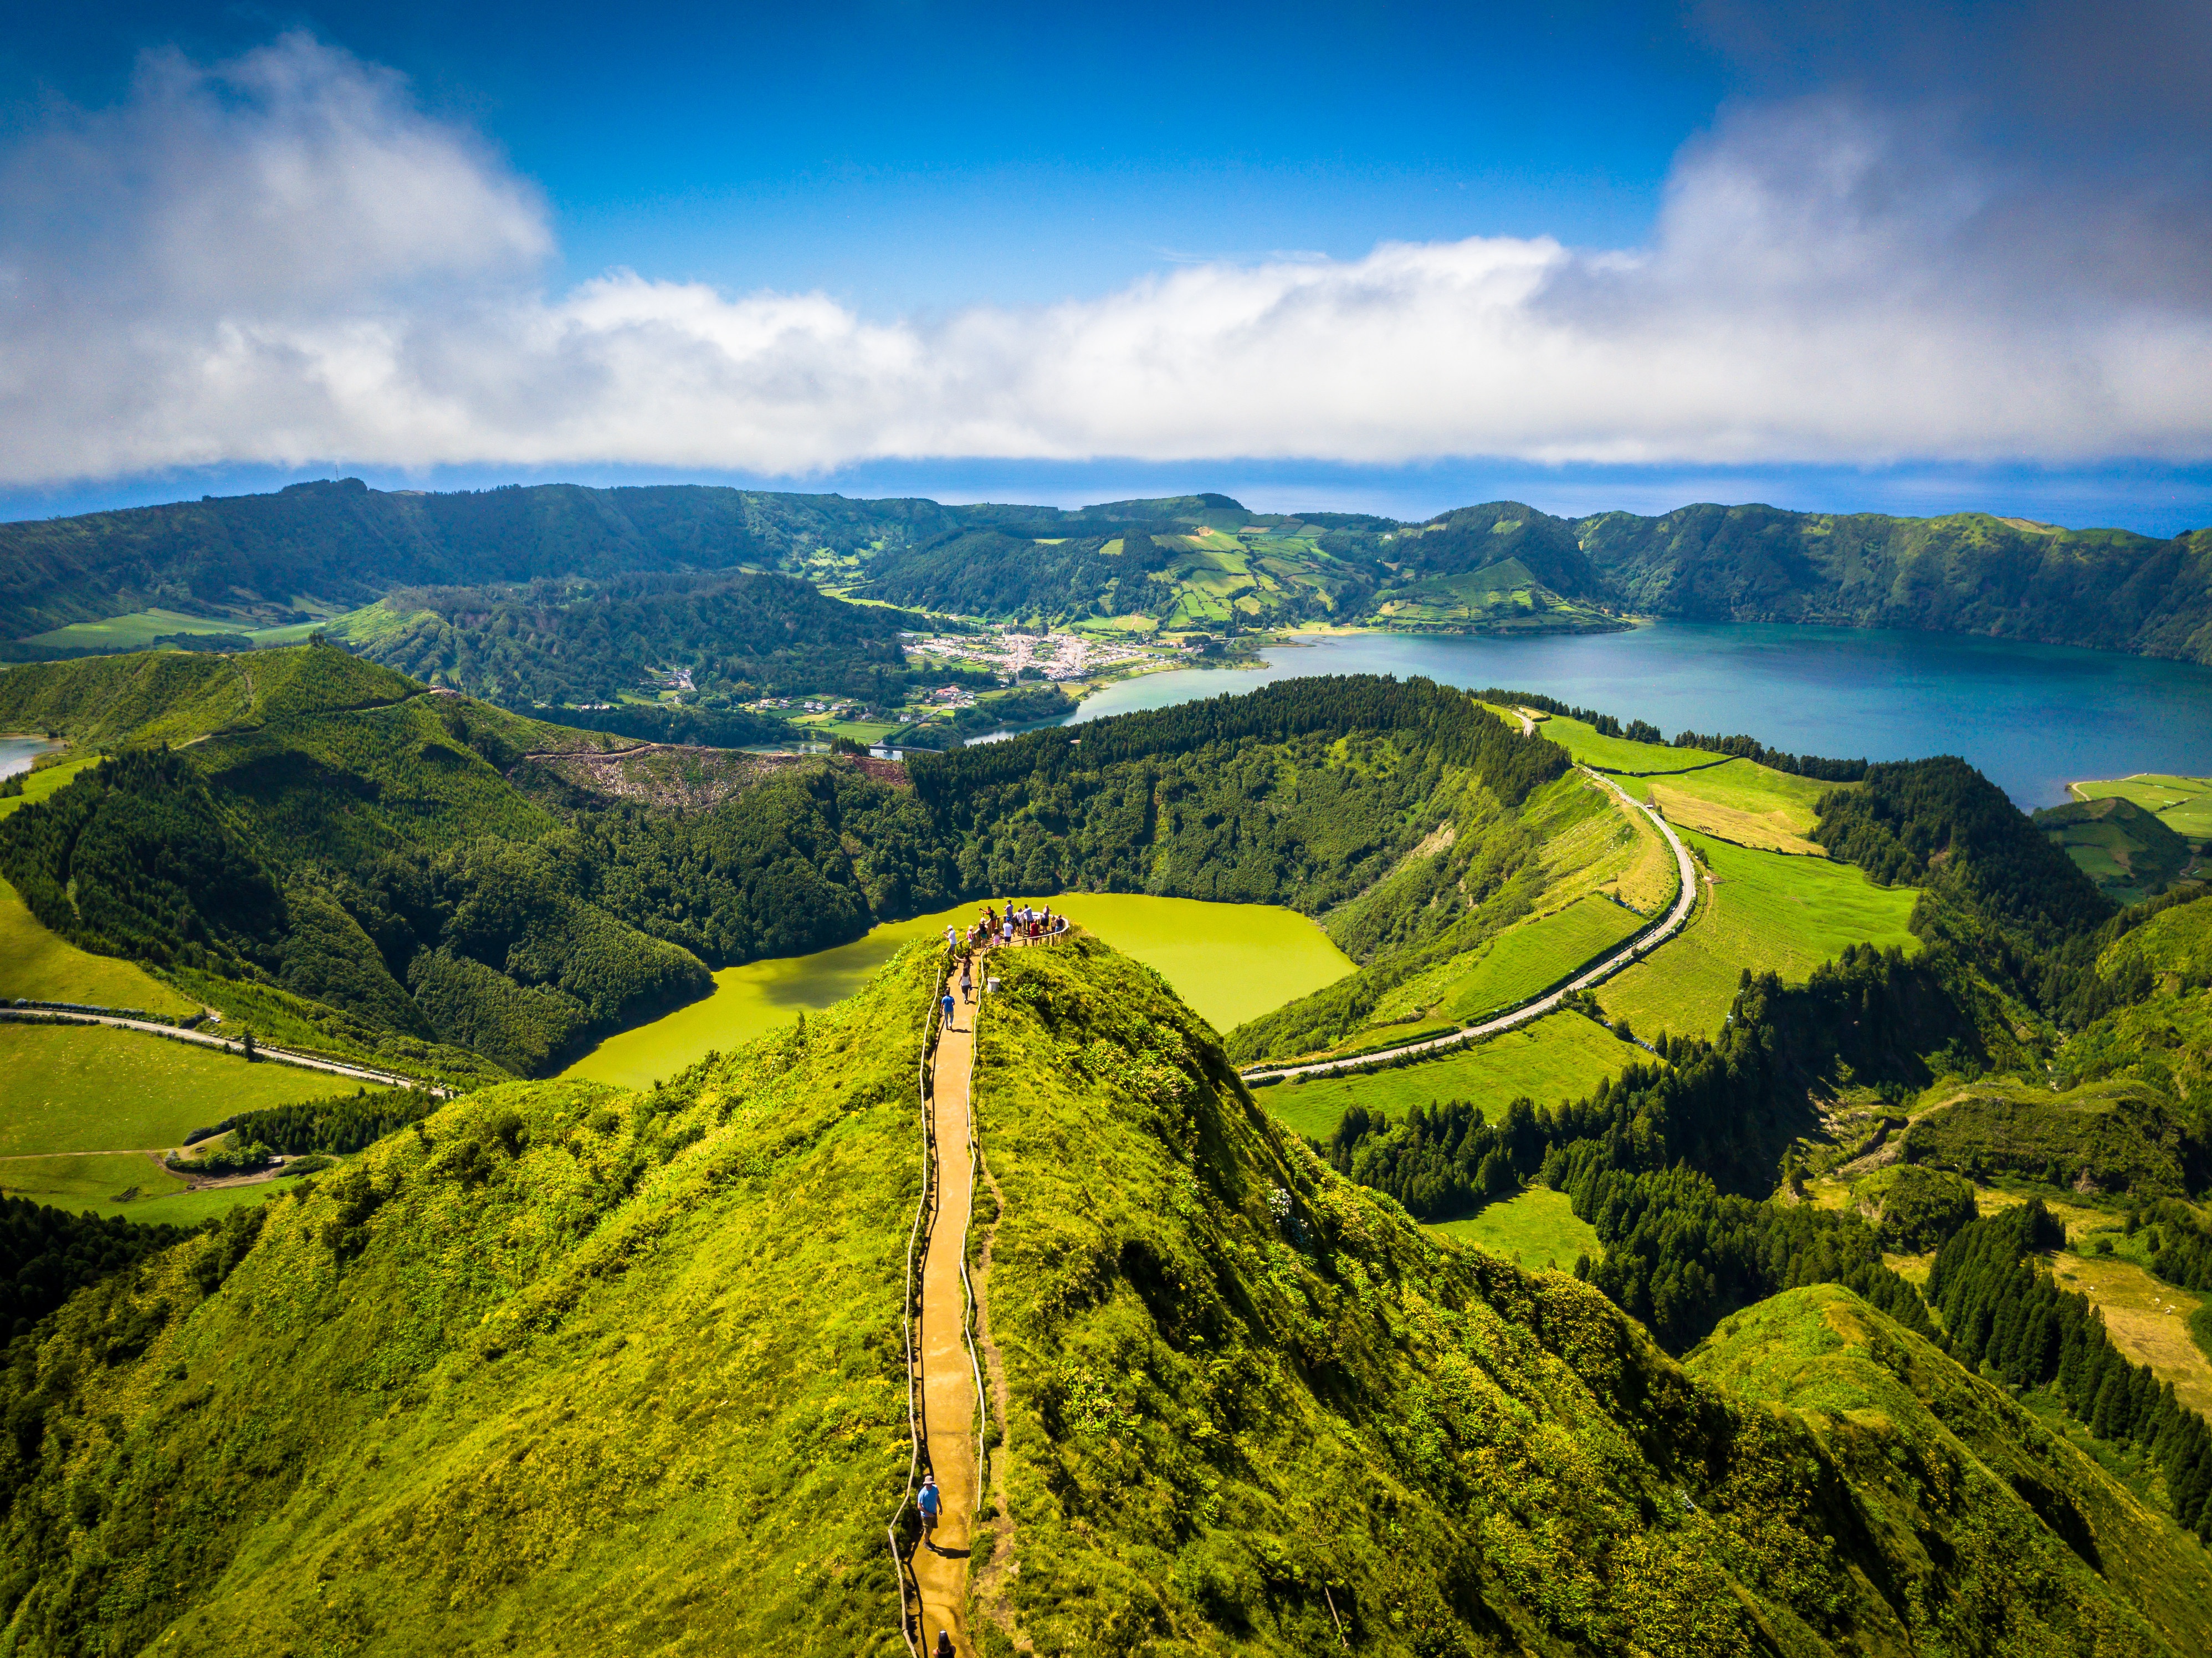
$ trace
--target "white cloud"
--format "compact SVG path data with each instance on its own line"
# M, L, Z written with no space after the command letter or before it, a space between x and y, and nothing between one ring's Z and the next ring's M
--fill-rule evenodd
M868 321L821 295L730 295L617 271L556 295L538 280L554 242L539 196L470 134L424 116L398 78L299 35L214 70L157 57L121 109L58 118L0 157L0 480L23 484L216 462L548 465L607 462L789 473L884 457L1304 457L1380 463L1453 455L1688 463L2203 457L2212 452L2212 319L2200 219L2118 196L2052 195L1959 159L1939 127L1823 100L1739 112L1680 157L1649 247L1592 253L1517 238L1381 246L1363 259L1188 264L1108 295L1036 309L973 308L937 323Z

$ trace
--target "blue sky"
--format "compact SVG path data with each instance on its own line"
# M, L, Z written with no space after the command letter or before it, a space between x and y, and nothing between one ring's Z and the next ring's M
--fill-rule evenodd
M1020 8L888 3L836 8L115 6L25 15L0 43L0 263L15 301L0 323L0 512L23 516L355 472L383 485L684 477L884 493L1069 501L1211 486L1262 506L1358 506L1407 515L1504 494L1565 512L1711 498L1919 512L1970 507L2166 531L2212 520L2212 313L2199 74L2211 61L2202 9L2146 4L2118 23L2084 6L1753 6Z

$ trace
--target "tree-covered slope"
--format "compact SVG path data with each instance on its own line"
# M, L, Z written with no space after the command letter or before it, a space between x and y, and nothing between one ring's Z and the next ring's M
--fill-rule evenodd
M908 680L899 630L921 626L921 619L884 606L845 604L793 578L758 571L626 575L596 583L543 581L516 588L407 588L392 592L368 615L348 619L348 645L426 683L445 685L513 708L613 702L623 693L679 669L688 671L703 707L720 709L766 695L809 691L848 692L878 701L894 701Z
M1461 507L1418 525L1352 514L1259 514L1217 495L1113 502L1079 510L787 495L696 486L596 489L562 484L450 494L374 491L347 480L295 485L274 495L236 497L0 525L0 641L156 605L234 618L290 606L301 597L362 604L397 589L767 568L854 585L893 602L1031 621L1141 611L1174 627L1373 619L1394 605L1424 623L1495 624L1472 613L1462 579L1515 562L1530 574L1547 626L1588 629L1614 613L1896 628L2047 641L2212 663L2212 531L2162 539L2118 530L2078 531L1973 513L1922 519L1699 504L1653 518L1617 512L1568 520L1513 501Z
M55 626L158 604L224 614L246 596L285 602L297 594L363 604L397 586L495 582L781 562L823 549L848 553L914 532L939 533L953 523L945 509L927 501L854 502L838 496L782 495L697 485L600 489L560 484L444 494L375 491L353 480L295 484L275 495L230 497L0 525L0 635L15 639Z
M973 1558L981 1651L1311 1654L1346 1640L1367 1653L2183 1653L2203 1644L2203 1572L2171 1531L2064 1448L2030 1440L2007 1462L1959 1417L2009 1408L1931 1348L1891 1369L1886 1424L1811 1388L1780 1409L1674 1364L1590 1288L1428 1239L1393 1204L1339 1179L1251 1103L1207 1030L1146 969L1081 940L1000 959L977 1072L979 1136L989 1170L988 1323L1006 1381L996 1459L1006 1504ZM525 1084L471 1097L379 1144L353 1169L118 1273L12 1350L0 1461L7 1636L15 1652L240 1650L896 1653L902 1650L884 1528L907 1476L898 1284L918 1171L914 1078L933 955L915 946L851 1003L647 1094ZM1905 1339L1846 1297L1862 1349Z

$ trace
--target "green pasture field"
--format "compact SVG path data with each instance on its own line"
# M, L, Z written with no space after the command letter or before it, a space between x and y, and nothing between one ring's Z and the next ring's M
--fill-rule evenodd
M1638 1034L1650 1039L1661 1031L1708 1037L1720 1029L1745 968L1798 981L1852 943L1917 950L1918 942L1906 926L1917 894L1913 888L1880 888L1855 866L1819 859L1744 848L1686 829L1680 831L1716 878L1684 932L1595 989L1608 1017L1628 1019Z
M258 648L304 642L314 631L330 625L322 620L259 628L248 620L211 618L155 608L94 622L73 623L27 638L24 643L44 647L127 651L149 648L160 637L181 634L198 635L239 635L250 638Z
M267 1061L253 1062L198 1045L103 1026L18 1023L0 1022L0 1156L166 1149L179 1145L186 1133L239 1112L356 1091L362 1085L352 1079Z
M1679 773L1724 763L1726 757L1701 750L1674 748L1663 744L1644 744L1601 735L1589 724L1563 716L1540 717L1538 727L1544 736L1565 748L1576 761L1603 771L1654 774Z
M1532 1269L1571 1270L1578 1255L1588 1254L1594 1262L1605 1254L1594 1227L1573 1215L1571 1200L1565 1193L1541 1186L1531 1187L1510 1199L1492 1202L1472 1216L1425 1227L1429 1234L1474 1247Z
M2118 796L2154 812L2178 834L2195 842L2212 841L2212 778L2145 774L2114 780L2096 780L2071 783L2069 787L2076 797L2084 800Z
M10 886L0 881L0 1000L20 999L137 1009L157 1014L184 1015L198 1011L199 1005L127 960L89 954L41 926Z
M1837 785L1776 771L1741 757L1718 766L1674 776L1653 786L1670 818L1726 839L1758 845L1761 836L1787 844L1787 849L1820 853L1805 838L1817 824L1817 801ZM1698 803L1713 810L1701 814L1690 802Z
M1446 1017L1467 1023L1513 1005L1549 988L1649 924L1650 918L1598 896L1587 896L1548 915L1517 924L1499 935L1470 971L1448 987L1437 1000Z
M0 1193L77 1212L125 1217L135 1222L190 1226L238 1206L262 1202L287 1188L282 1179L194 1191L149 1157L132 1152L76 1156L0 1158Z
M1579 1013L1553 1013L1473 1046L1450 1049L1437 1058L1364 1075L1323 1077L1271 1085L1254 1090L1260 1103L1295 1131L1326 1141L1352 1103L1398 1118L1415 1105L1425 1107L1455 1099L1473 1102L1495 1119L1514 1097L1525 1096L1547 1107L1590 1093L1600 1081L1617 1076L1631 1064L1655 1061L1646 1051L1620 1040Z
M1157 971L1194 1011L1223 1031L1313 992L1354 970L1354 965L1310 920L1287 908L1131 895L1068 895L1025 902L1044 903ZM714 1050L725 1050L850 997L904 942L941 935L947 924L964 929L977 919L981 905L964 906L878 926L860 940L807 956L759 961L716 973L714 993L656 1021L611 1035L568 1068L566 1076L637 1088L674 1075Z

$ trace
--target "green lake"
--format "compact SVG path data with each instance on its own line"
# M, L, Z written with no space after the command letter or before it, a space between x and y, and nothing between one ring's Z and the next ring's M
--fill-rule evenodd
M1156 969L1188 1005L1223 1032L1351 973L1354 966L1311 920L1286 908L1132 895L1067 895L1050 897L1049 904L1116 948ZM947 924L969 925L981 905L963 906L877 927L860 940L806 956L759 961L716 973L713 993L650 1023L611 1036L563 1074L640 1088L676 1074L713 1050L729 1048L850 995L902 944L915 938L940 936Z

